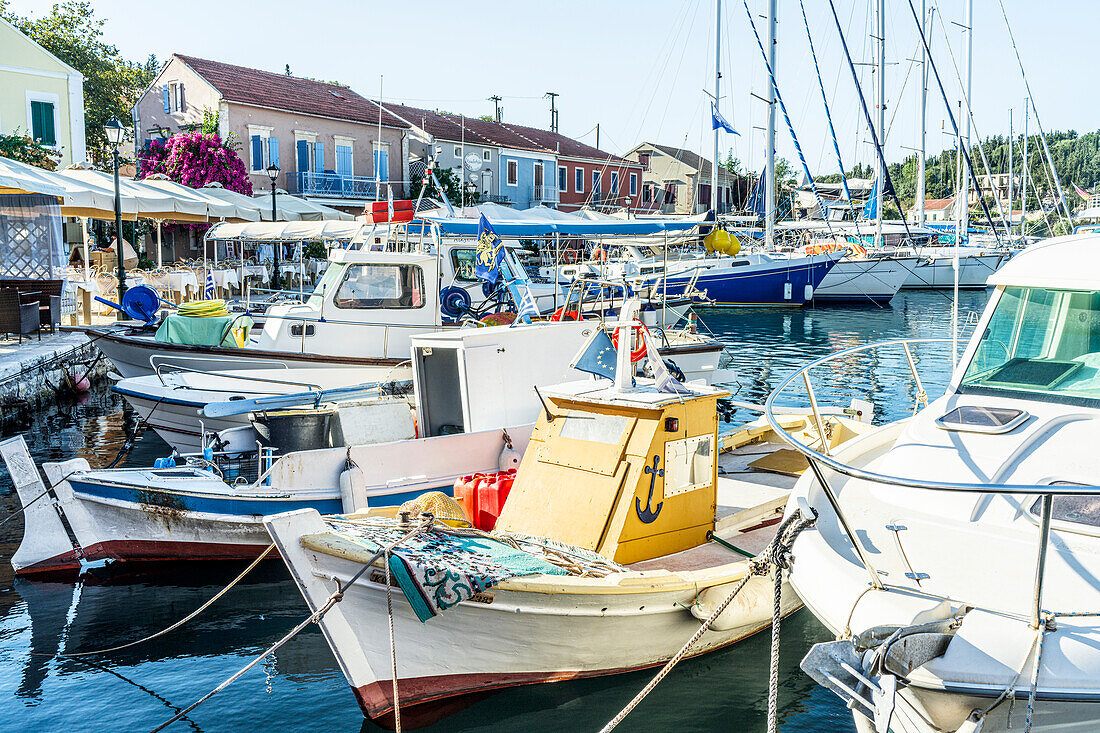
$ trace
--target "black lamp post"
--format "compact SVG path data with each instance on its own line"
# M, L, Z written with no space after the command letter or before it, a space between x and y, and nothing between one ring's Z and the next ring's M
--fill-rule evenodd
M271 182L271 190L272 220L274 223L277 219L276 181L279 174L280 170L277 164L273 163L267 167L266 172ZM273 267L274 271L273 280L275 290L279 290L281 280L279 266L279 254L280 244L277 240L273 246Z
M112 148L112 153L114 184L114 207L116 231L116 246L118 283L118 297L121 304L127 289L124 261L124 250L122 230L120 181L119 176L119 148L124 138L125 128L117 118L112 118L105 126L106 136ZM128 316L120 310L115 313L118 320L125 320Z

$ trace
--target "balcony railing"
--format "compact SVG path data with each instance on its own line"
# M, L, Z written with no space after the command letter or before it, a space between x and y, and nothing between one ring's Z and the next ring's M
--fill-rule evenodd
M382 196L388 196L388 187L393 187L395 199L401 195L403 187L401 181L383 181L379 183L372 177L343 175L335 173L322 173L306 171L288 172L288 193L305 196L356 199L372 199L376 197L376 187L380 187Z
M491 194L481 193L480 198L481 202L488 202L500 204L510 204L512 203L507 195L497 194Z
M542 202L558 202L558 192L556 186L536 186L533 187L533 199Z

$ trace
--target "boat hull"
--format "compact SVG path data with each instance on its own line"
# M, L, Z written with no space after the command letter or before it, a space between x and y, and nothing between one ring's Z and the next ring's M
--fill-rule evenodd
M814 303L832 302L869 303L884 304L890 301L910 276L910 271L917 263L917 257L904 258L843 259L831 269L814 292Z
M400 707L404 710L423 707L451 698L514 686L615 674L664 664L699 628L699 621L689 610L706 583L648 583L636 577L601 585L599 579L564 579L560 576L515 577L422 623L397 587L391 588ZM387 597L384 573L380 567L362 575L319 623L366 717L387 718L394 711L393 680L387 622ZM326 528L318 514L298 512L266 519L272 537L311 608L322 607L334 588L331 578L348 579L362 567L354 559L333 556L304 546L300 537ZM763 576L751 578L736 600L737 622L707 632L693 649L691 657L722 648L771 625L773 580ZM783 613L793 612L800 603L788 588L783 597Z
M930 256L920 256L911 268L909 275L902 287L906 289L935 288L953 288L955 280L952 255L947 251ZM1005 260L1004 255L997 253L961 256L959 260L959 287L963 289L984 289L989 276L993 274Z
M724 306L800 306L812 302L816 289L841 257L839 255L807 258L764 260L735 267L722 265L700 270L697 277L690 271L668 277L667 288L670 296L681 295L690 289L704 293L709 305Z

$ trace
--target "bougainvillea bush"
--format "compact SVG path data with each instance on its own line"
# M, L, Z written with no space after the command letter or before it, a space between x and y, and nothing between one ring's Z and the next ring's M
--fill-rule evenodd
M227 189L251 196L253 189L246 166L233 148L228 145L215 133L197 132L178 134L165 141L152 139L140 157L140 174L142 178L158 173L164 174L171 180L198 189L210 182L218 182Z

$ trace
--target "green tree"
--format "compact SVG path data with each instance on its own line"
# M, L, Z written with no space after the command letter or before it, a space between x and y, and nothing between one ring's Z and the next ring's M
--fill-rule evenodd
M735 157L732 148L730 148L724 161L720 160L720 165L733 175L740 175L744 174L742 163L739 158Z
M436 175L449 201L454 205L460 205L463 200L461 191L462 181L459 174L455 170L448 168L436 168ZM423 174L414 172L411 176L409 195L414 198L419 196L423 179ZM467 188L465 199L466 205L475 205L480 202L481 192ZM432 183L426 192L425 196L438 196L438 190Z
M96 18L91 3L84 0L70 0L53 6L48 13L39 18L21 17L8 9L8 0L0 0L0 16L66 63L84 75L85 131L86 143L89 155L96 164L105 165L109 158L110 149L103 126L114 116L126 122L130 119L130 111L140 95L152 80L159 68L156 57L151 55L144 63L135 63L122 58L116 47L103 41L103 30L106 20Z

